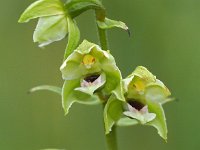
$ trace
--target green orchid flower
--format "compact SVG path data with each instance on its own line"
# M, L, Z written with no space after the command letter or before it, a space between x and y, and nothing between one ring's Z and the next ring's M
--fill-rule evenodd
M29 21L33 19L39 18L39 20L35 30L33 34L33 41L39 43L39 47L43 47L50 44L50 43L61 40L66 37L67 34L69 34L68 41L66 52L68 56L76 47L79 41L80 35L79 29L78 28L75 22L68 13L67 9L65 7L64 3L60 0L37 0L37 1L33 3L24 11L19 20L20 23L24 23Z
M166 140L167 138L167 128L165 115L163 109L161 105L174 99L168 98L171 94L167 87L150 72L144 67L140 66L135 69L133 73L123 80L124 90L124 95L127 102L122 102L118 100L115 96L110 97L104 111L104 119L105 123L106 133L110 132L113 125L116 124L123 126L139 124L148 125L155 127L158 131L159 135Z
M113 57L109 51L104 51L97 45L84 40L76 50L65 60L60 69L62 73L62 76L65 81L62 92L62 96L63 108L67 114L71 105L75 102L86 104L95 104L102 101L98 99L102 99L106 101L108 97L113 93L119 100L123 101L124 99L122 88L122 79L121 74L117 66Z

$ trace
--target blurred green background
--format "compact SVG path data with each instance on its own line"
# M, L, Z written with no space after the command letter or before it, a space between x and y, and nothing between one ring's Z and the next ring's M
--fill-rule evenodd
M180 99L176 102L165 105L165 108L169 132L168 137L168 143L165 143L157 134L155 129L151 127L136 126L125 128L118 128L118 139L120 150L177 150L200 149L200 118L198 114L200 113L200 100L199 100L200 88L200 0L104 0L104 4L107 9L108 17L126 22L133 35L129 38L126 32L117 29L113 29L108 32L109 36L110 48L124 77L128 75L137 65L144 65L160 79L171 89L173 96ZM1 69L0 76L0 150L36 150L44 148L64 148L67 150L105 150L106 147L104 139L101 106L87 106L75 104L67 117L64 117L64 113L61 106L61 98L56 94L44 91L28 95L27 92L31 87L42 84L48 84L62 86L61 74L59 70L62 61L66 40L52 44L44 49L40 49L32 41L32 33L36 24L36 20L26 24L17 24L18 18L23 11L33 0L3 0L0 6L0 48L1 52L0 59L0 65ZM92 11L88 11L76 19L81 30L81 39L86 38L93 42L97 42L96 29L94 21L94 16Z

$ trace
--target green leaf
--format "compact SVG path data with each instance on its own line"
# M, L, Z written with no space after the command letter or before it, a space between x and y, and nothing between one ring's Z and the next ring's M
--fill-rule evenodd
M57 16L53 16L43 17L39 19L38 23L34 32L33 38L34 42L38 42L40 47L46 46L47 45L55 41L58 41L64 38L66 35L68 31L67 20L65 15L55 15Z
M57 15L65 14L64 7L63 3L59 0L39 0L35 2L30 5L23 13L20 18L18 22L23 23L23 22L27 22L31 19L32 19L40 17L50 16Z
M77 102L78 103L89 105L94 105L100 103L100 101L98 97L99 96L93 95L92 96L87 94L80 91L74 90L79 87L80 87L80 79L76 79L74 80L65 80L62 90L62 105L64 109L66 115L68 114L69 110L73 103Z
M158 133L163 139L167 141L167 131L168 133L167 128L166 120L165 116L164 111L161 104L160 103L152 102L154 101L149 101L147 102L149 109L149 111L154 113L156 114L156 118L152 121L146 124L154 127L157 129Z
M109 134L111 131L114 124L121 118L123 111L123 102L117 99L116 98L113 94L109 99L105 106L104 111L104 116L105 130L106 134Z
M105 9L102 4L101 1L97 0L69 0L68 2L67 0L66 7L71 17L72 15L73 19L75 17L86 11L90 9L100 9L104 10Z
M68 38L68 42L65 52L64 59L65 59L76 49L80 39L80 33L79 29L74 20L72 20L69 16L68 18L68 22L67 20L68 24L69 35Z
M42 90L46 90L54 92L60 95L61 95L62 91L62 88L54 86L46 85L40 85L42 86L37 86L29 90L31 91L29 91L30 93Z
M119 28L123 29L127 31L128 31L128 28L125 23L121 22L122 21L117 21L106 18L105 19L104 21L100 21L98 20L97 22L98 26L102 29L108 29L116 27Z
M124 118L119 119L119 121L117 121L117 126L119 126L123 127L137 125L138 123L138 121L134 119L126 117L122 117Z

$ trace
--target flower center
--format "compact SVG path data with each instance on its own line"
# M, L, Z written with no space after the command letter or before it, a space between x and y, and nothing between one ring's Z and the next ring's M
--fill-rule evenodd
M94 57L91 55L88 54L84 56L83 59L83 63L86 67L87 68L91 68L91 67L95 62L95 57Z
M84 78L85 81L93 83L91 82L93 82L101 75L95 74L97 75L91 75Z
M130 99L129 101L128 99L128 104L129 104L133 107L139 111L145 106L145 105L140 102L139 102L135 100Z
M133 85L136 89L138 91L143 91L145 89L145 85L144 81L140 80L136 80L136 81Z

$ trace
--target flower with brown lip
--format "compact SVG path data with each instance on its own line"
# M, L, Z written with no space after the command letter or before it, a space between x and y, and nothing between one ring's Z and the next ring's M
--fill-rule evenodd
M75 102L86 104L93 104L97 102L102 102L102 96L106 103L106 98L113 94L119 99L123 101L124 99L122 88L122 79L121 74L118 68L112 55L107 51L102 50L98 45L89 42L85 40L80 45L64 62L60 68L61 72L62 72L62 76L65 81L62 92L62 96L63 108L67 114L71 105ZM98 97L101 96L101 99Z
M118 100L115 96L110 97L106 105L104 113L104 118L106 133L110 132L112 127L114 124L125 125L131 125L138 124L149 125L155 127L158 131L159 135L166 140L167 138L167 128L165 115L162 107L162 103L163 104L174 99L168 98L171 94L167 87L150 72L144 67L140 66L135 69L133 73L123 80L124 88L124 95L127 102L122 102Z

